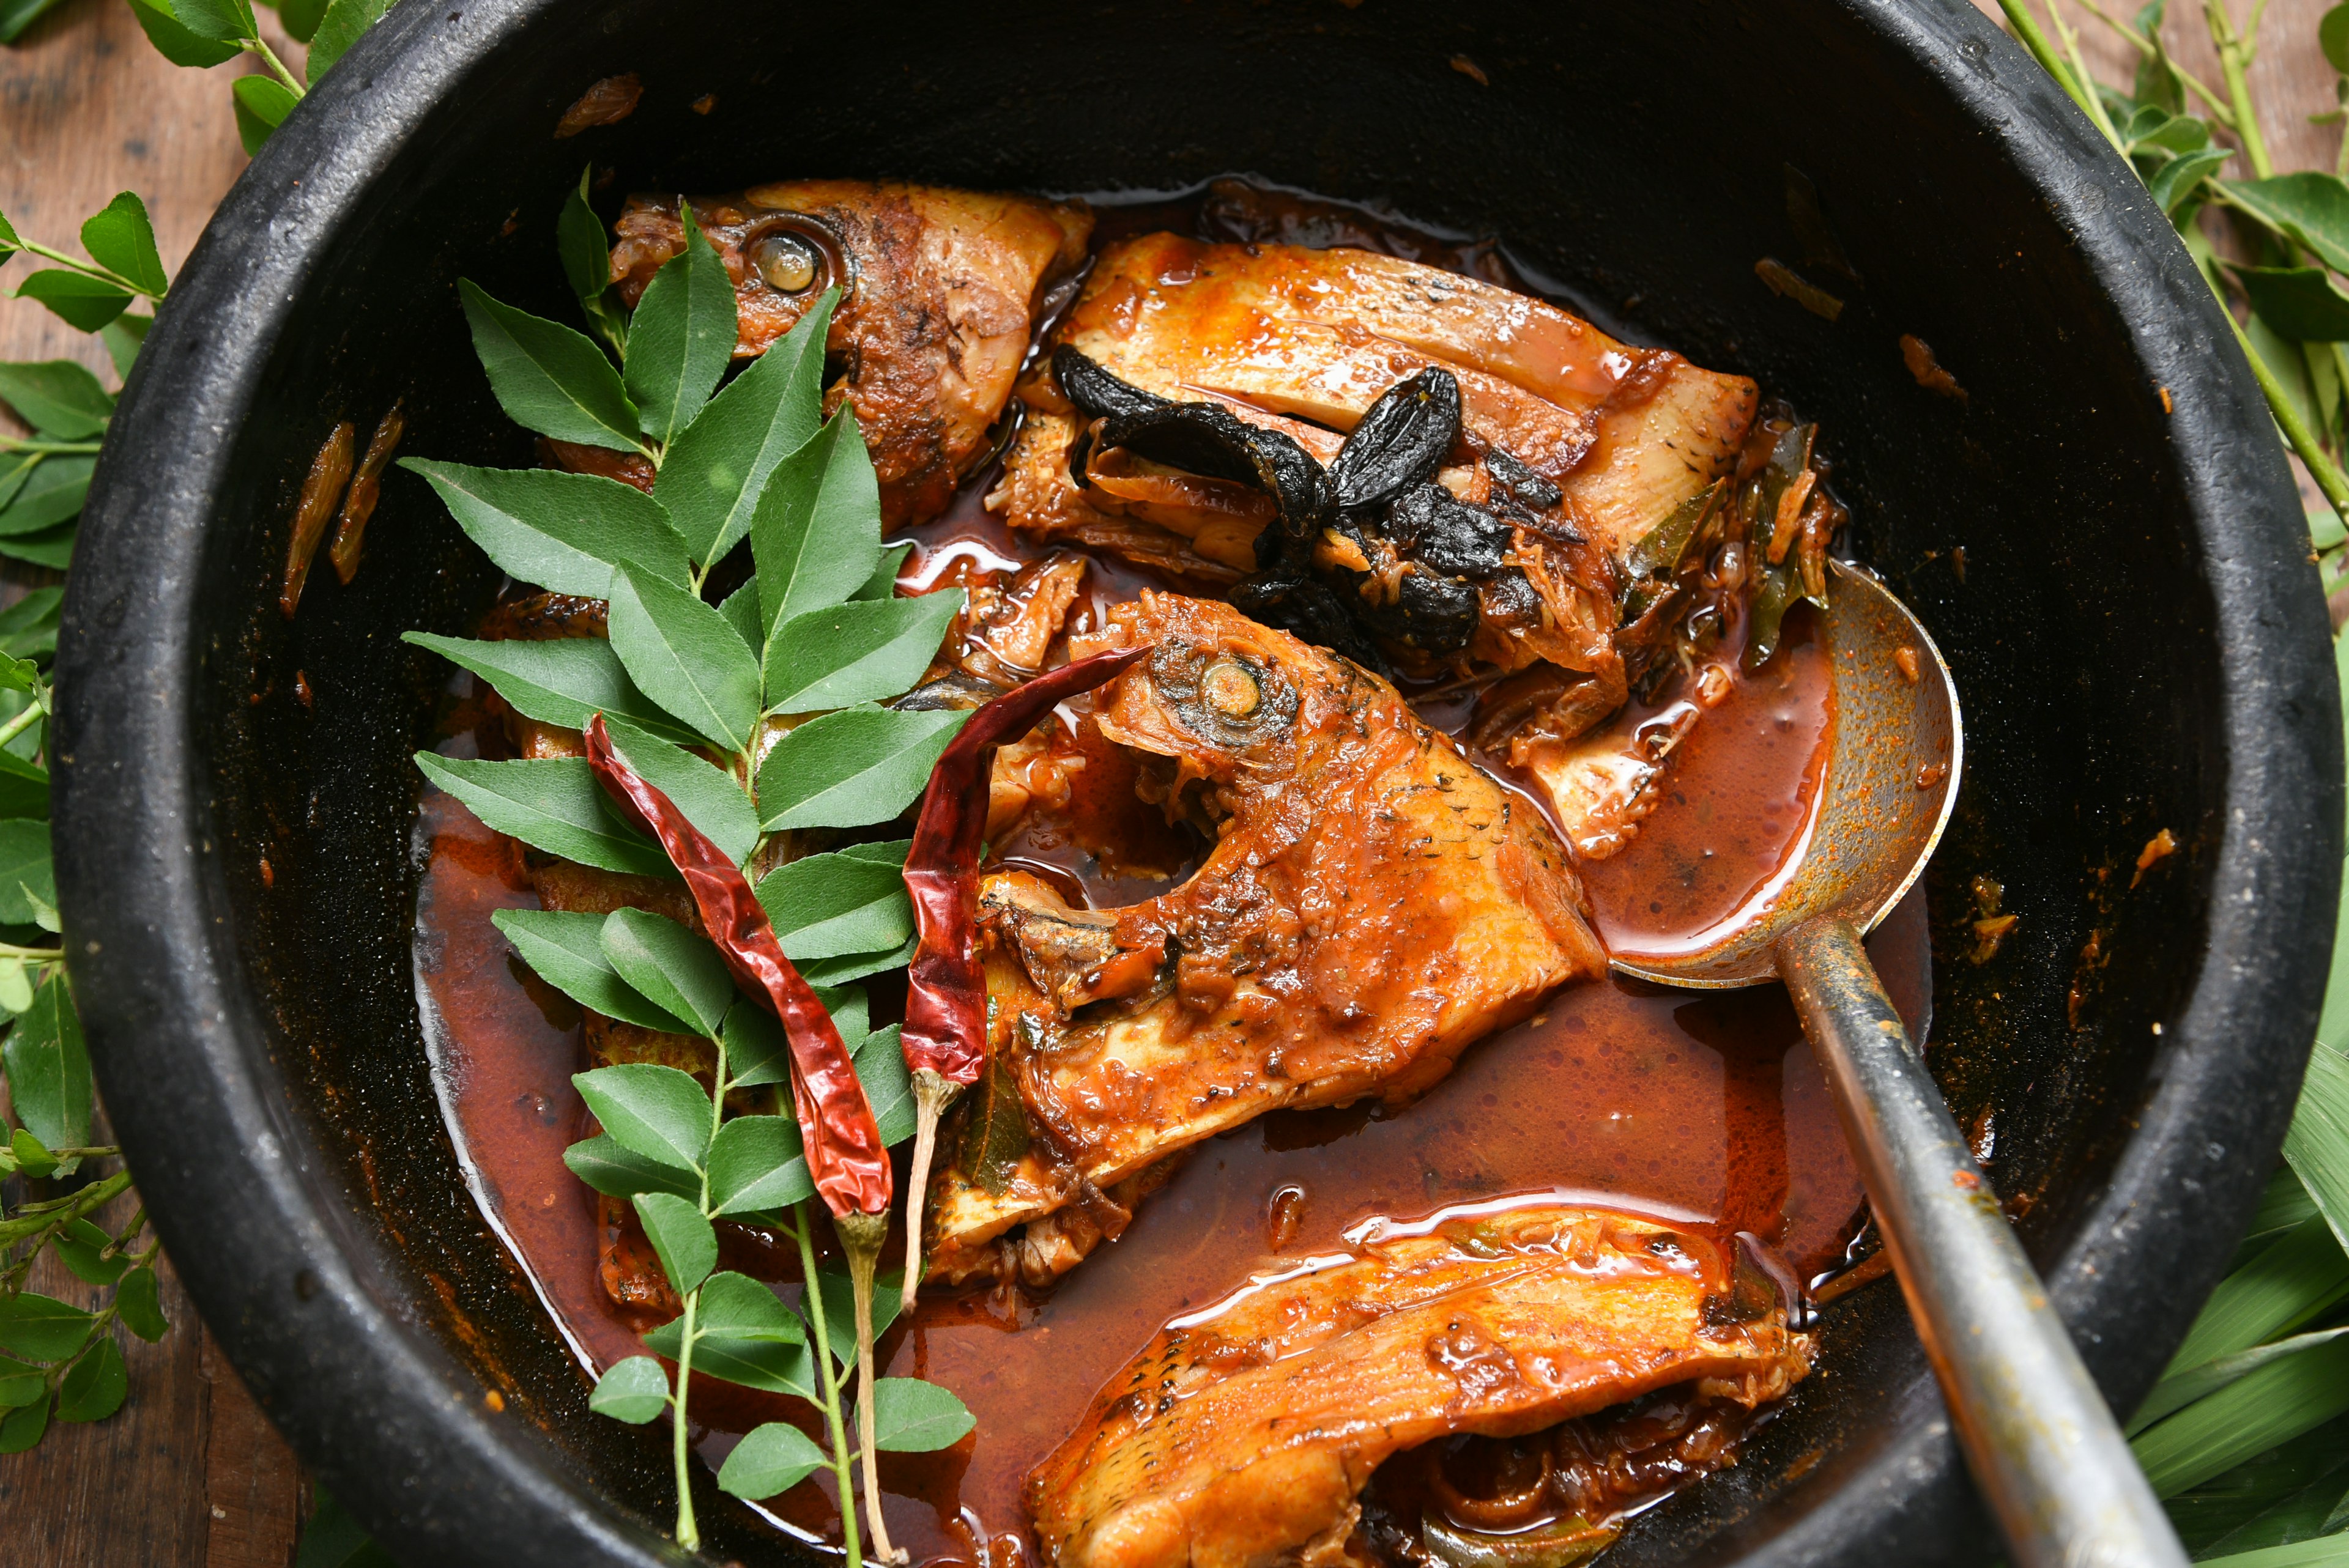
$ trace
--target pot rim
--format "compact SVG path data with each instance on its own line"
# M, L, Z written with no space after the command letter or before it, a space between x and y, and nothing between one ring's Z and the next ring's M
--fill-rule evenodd
M268 1076L269 1037L243 985L215 846L200 835L207 782L187 705L202 651L192 630L205 531L240 429L314 259L364 217L378 174L444 100L565 0L472 0L461 8L397 6L291 116L222 202L172 290L127 387L90 490L59 634L55 823L67 948L101 1089L188 1289L239 1367L260 1369L264 1406L348 1508L403 1558L436 1553L510 1563L678 1563L681 1552L580 1480L534 1432L484 1409L475 1378L369 1289L370 1263L305 1167L301 1134ZM2150 1274L2174 1286L2216 1272L2174 1243L2243 1223L2288 1122L2326 977L2340 869L2343 777L2339 695L2298 505L2263 400L2189 256L2141 184L2044 72L1964 0L1836 0L1844 19L1930 77L2071 232L2147 373L2172 395L2173 462L2214 606L2227 815L2215 830L2207 936L2187 1006L2164 1031L2135 1132L2046 1277L2093 1373L2124 1407L2149 1387L2200 1295L2142 1288ZM1946 1417L1932 1405L1815 1506L1751 1543L1747 1563L1817 1563L1905 1511L1961 1539L1976 1530Z

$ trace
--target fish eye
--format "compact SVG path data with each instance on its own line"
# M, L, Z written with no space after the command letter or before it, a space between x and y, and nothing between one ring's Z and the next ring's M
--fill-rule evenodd
M1244 665L1233 659L1219 659L1206 669L1201 682L1201 693L1215 710L1229 718L1245 718L1255 713L1262 701L1262 690L1257 676Z
M802 293L815 282L820 269L818 257L805 242L792 234L775 233L761 237L752 247L750 259L760 277L771 286L784 294Z

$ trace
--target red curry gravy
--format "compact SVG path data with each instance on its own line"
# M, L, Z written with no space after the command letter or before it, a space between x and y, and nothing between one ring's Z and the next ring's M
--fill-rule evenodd
M1356 1108L1273 1114L1204 1144L1125 1232L1040 1298L1009 1287L973 1295L936 1289L881 1341L885 1372L938 1381L967 1402L978 1428L954 1450L881 1458L889 1532L917 1560L1005 1568L1032 1554L1019 1492L1025 1473L1071 1430L1092 1396L1173 1315L1212 1302L1278 1257L1334 1247L1344 1232L1375 1214L1408 1218L1495 1194L1553 1194L1763 1236L1806 1279L1840 1260L1862 1198L1825 1083L1782 990L1687 993L1613 976L1558 993L1530 1020L1471 1047L1453 1074L1406 1111ZM593 1130L570 1077L586 1065L577 1008L525 970L489 920L497 908L537 906L517 846L429 789L419 830L429 852L418 913L417 976L436 1082L470 1185L590 1376L642 1349L636 1336L655 1325L614 1304L600 1284L597 1199L561 1161L564 1149ZM1807 611L1795 612L1777 655L1703 717L1669 760L1661 804L1620 853L1581 868L1603 938L1641 949L1681 944L1766 895L1807 837L1830 725L1828 671ZM1036 556L976 505L984 480L916 535L901 593L970 580ZM696 1378L692 1397L700 1451L714 1467L749 1427L777 1418L817 1424L798 1402ZM1868 944L1896 1002L1920 1037L1930 963L1920 894L1913 894ZM1110 872L1050 834L1025 833L1004 848L1104 906L1149 897L1166 884ZM798 1268L789 1246L754 1228L728 1228L722 1264L797 1293ZM825 1550L839 1523L828 1470L761 1510ZM1136 569L1097 558L1070 625L1079 631L1151 579ZM885 975L870 982L876 1024L895 1016L901 1000ZM1431 723L1466 716L1426 703ZM471 753L471 731L443 748Z

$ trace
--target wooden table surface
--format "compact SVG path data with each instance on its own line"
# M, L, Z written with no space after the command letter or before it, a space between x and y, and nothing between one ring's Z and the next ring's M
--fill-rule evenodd
M202 1326L168 1265L160 1269L163 1306L175 1329L160 1346L126 1339L131 1393L119 1415L99 1424L57 1426L31 1454L0 1457L0 1564L26 1568L286 1568L308 1501L300 1470ZM122 0L70 0L0 56L0 206L20 232L67 248L82 219L121 190L137 190L148 203L166 267L175 271L243 163L227 88L240 61L201 72L172 67L150 47ZM2335 108L2334 75L2314 47L2316 23L2333 0L2271 0L2251 80L2264 108L2269 145L2279 168L2333 167L2341 132L2308 118ZM0 300L0 360L77 359L115 380L100 346L32 304ZM2215 85L2220 75L2193 0L2174 0L2168 37L2185 67ZM2109 79L2127 81L2136 63L2131 49L2066 0L2096 69ZM90 1305L98 1294L46 1263L34 1288ZM129 1195L107 1217L119 1225L136 1206ZM298 73L301 47L274 39Z

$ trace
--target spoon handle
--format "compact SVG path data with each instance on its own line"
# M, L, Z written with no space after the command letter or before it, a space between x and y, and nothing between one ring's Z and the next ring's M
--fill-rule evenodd
M2183 1568L2188 1559L2165 1515L1884 991L1849 921L1830 917L1800 924L1777 943L1777 965L1831 1086L1875 1215L1978 1485L1991 1506L2018 1568L2108 1563Z

